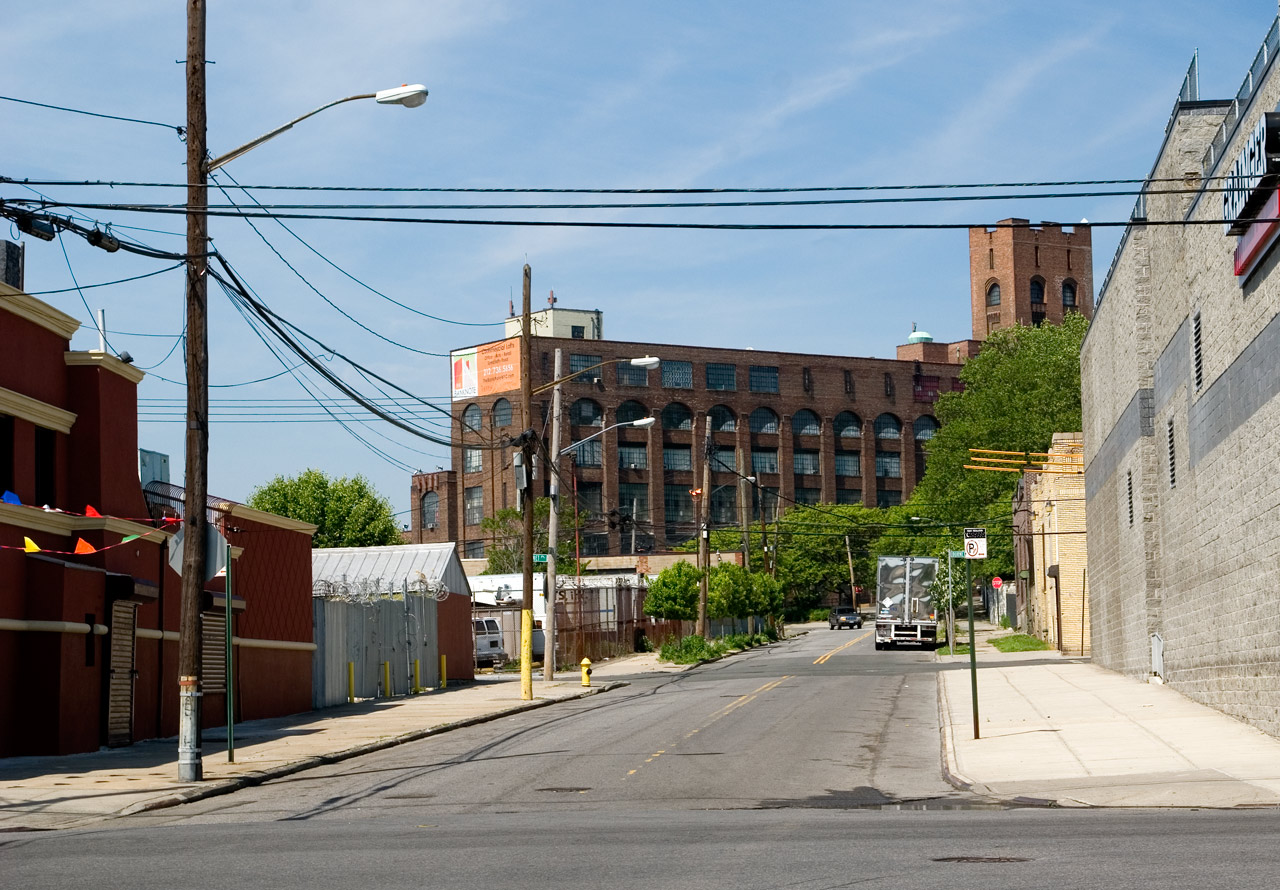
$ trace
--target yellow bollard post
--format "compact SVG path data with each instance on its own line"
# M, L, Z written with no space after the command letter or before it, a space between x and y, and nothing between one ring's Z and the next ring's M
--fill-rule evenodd
M383 694L384 698L388 698L392 697L391 679L390 672L390 665L389 661L383 661Z
M347 697L348 703L354 703L355 699L354 663L349 661L347 665L348 670L347 672L348 676L347 679L348 693Z
M420 663L419 659L414 659L413 678L414 679L412 693L416 695L422 691L420 680Z
M587 658L584 657L580 663L582 674L581 685L584 687L590 687L591 665L591 661Z
M439 670L440 682L440 688L443 689L447 688L446 654L441 654L439 657L440 672Z

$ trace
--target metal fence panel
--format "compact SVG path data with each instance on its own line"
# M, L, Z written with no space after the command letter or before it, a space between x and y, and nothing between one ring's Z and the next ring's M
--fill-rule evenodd
M319 708L345 703L348 697L348 664L352 667L355 698L362 699L408 694L413 684L415 659L419 662L419 677L424 688L431 688L439 684L438 624L435 600L429 596L410 594L360 602L321 597L312 599L317 651L313 663L313 706Z

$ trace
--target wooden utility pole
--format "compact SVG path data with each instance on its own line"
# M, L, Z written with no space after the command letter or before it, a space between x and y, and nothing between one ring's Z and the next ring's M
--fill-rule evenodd
M709 631L708 618L709 578L709 525L711 490L711 417L709 413L705 416L705 430L703 451L702 486L698 504L699 566L701 570L697 633L706 639Z
M202 781L201 728L200 600L205 577L205 541L207 518L208 399L207 278L206 99L205 58L206 4L203 0L187 0L188 33L186 59L187 103L187 202L186 369L187 397L185 456L183 550L180 602L178 666L179 684L179 781L190 782Z
M535 449L534 444L534 425L532 413L531 346L531 267L526 263L523 268L523 301L520 358L521 392L525 427L521 448L525 477L525 488L521 504L523 524L523 597L521 616L521 700L532 700L533 569L534 527L534 492L533 479Z

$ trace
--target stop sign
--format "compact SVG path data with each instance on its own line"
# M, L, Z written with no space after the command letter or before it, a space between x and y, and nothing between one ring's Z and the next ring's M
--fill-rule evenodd
M994 589L999 590L1003 584L1002 579L998 576L992 578L991 584Z

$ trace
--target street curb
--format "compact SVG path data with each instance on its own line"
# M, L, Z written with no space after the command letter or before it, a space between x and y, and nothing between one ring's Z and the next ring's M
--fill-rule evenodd
M486 714L434 726L355 746L333 753L313 756L272 768L248 773L239 776L130 805L113 815L124 816L178 806L230 793L320 766L339 762L412 742L443 733L500 719L508 716L565 702L578 700L631 685L628 681L615 681L598 687L594 687L575 694L523 703Z

